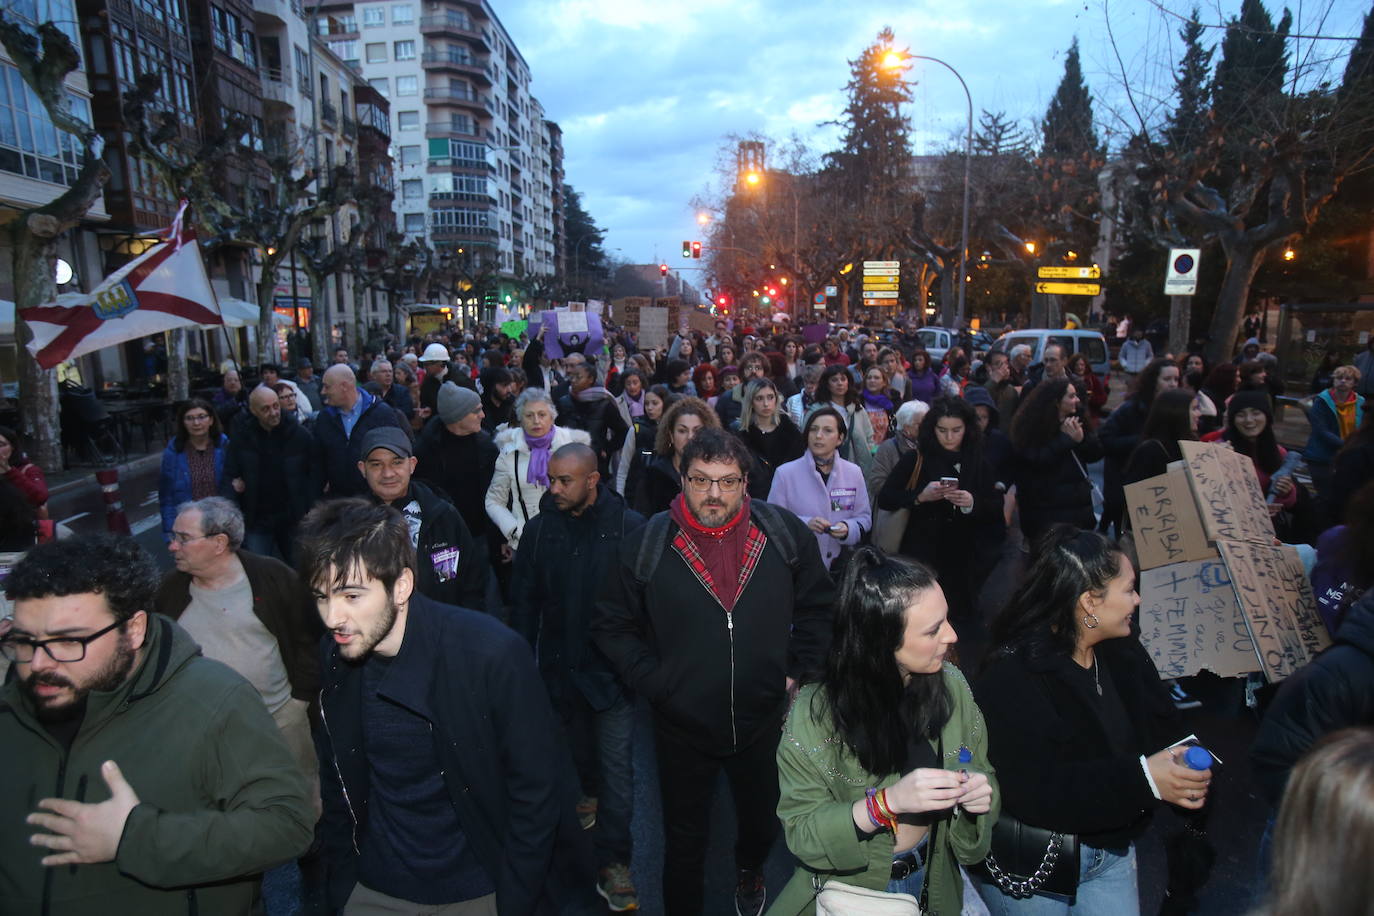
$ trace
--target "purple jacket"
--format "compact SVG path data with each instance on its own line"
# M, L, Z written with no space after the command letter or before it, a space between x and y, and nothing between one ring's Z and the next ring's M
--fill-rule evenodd
M805 522L817 516L827 519L832 523L845 522L848 528L846 537L838 539L828 534L815 534L821 554L827 569L840 552L841 545L855 545L872 526L872 517L867 487L861 470L858 465L837 456L827 483L815 468L814 460L809 452L777 467L767 501L791 511Z
M907 376L910 382L909 399L917 399L931 405L940 395L942 390L942 383L939 373L932 369L927 369L923 375L918 375L912 370L907 370Z

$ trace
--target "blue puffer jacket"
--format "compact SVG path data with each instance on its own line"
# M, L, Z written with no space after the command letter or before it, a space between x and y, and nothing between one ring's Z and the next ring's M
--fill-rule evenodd
M1308 463L1329 464L1343 445L1335 403L1329 389L1315 397L1308 412L1310 435L1304 450L1304 458ZM1362 423L1366 405L1365 399L1357 395L1354 429L1359 429Z
M170 440L163 453L158 490L164 540L169 540L177 513L177 507L192 499L191 480L187 456L174 439ZM215 493L217 492L222 479L228 437L222 434L214 450Z

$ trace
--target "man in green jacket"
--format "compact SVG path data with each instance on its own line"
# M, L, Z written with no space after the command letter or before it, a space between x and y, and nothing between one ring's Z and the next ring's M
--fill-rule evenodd
M171 620L148 613L159 577L151 560L131 538L105 535L52 542L34 548L11 572L4 585L15 611L0 633L0 651L14 664L14 675L0 693L0 822L12 826L0 832L0 914L248 914L262 870L299 856L311 843L313 820L303 778L256 689L227 666L201 657L195 642Z

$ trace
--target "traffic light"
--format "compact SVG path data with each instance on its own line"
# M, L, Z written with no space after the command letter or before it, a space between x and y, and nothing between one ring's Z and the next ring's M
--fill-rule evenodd
M694 251L698 243L696 243L684 240L682 243L682 258L689 258L694 256Z
M717 304L723 307L728 305L729 301L728 296L724 295L720 295L717 300Z
M669 269L668 265L665 263L659 265L660 273L661 277L666 277L668 275Z
M702 257L702 243L699 241L691 241L690 248L691 257L698 259Z

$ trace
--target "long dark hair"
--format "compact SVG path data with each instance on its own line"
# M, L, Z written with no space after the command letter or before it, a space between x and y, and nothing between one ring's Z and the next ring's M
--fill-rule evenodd
M1202 387L1214 400L1224 400L1232 395L1236 389L1236 378L1237 366L1229 362L1223 362L1212 368L1208 373ZM1218 407L1223 406L1218 402Z
M1157 357L1147 363L1138 376L1135 387L1131 397L1148 409L1151 405L1158 391L1159 376L1164 369L1170 367L1177 368L1177 364L1172 360L1165 357Z
M11 467L20 467L31 462L23 449L21 440L14 430L5 426L0 426L0 438L4 439L10 444L12 451L8 462Z
M1059 405L1072 383L1067 377L1042 381L1032 389L1030 394L1015 412L1009 432L1014 447L1019 451L1040 447L1048 442L1060 431Z
M1272 404L1267 393L1259 390L1240 390L1228 401L1223 437L1236 452L1252 459L1265 474L1272 474L1282 465L1282 459L1274 428L1274 418ZM1241 433L1235 424L1235 418L1239 411L1247 408L1261 410L1266 416L1265 428L1253 442Z
M952 713L952 703L941 672L913 675L905 685L893 655L903 643L906 626L906 610L917 593L938 586L934 571L919 562L887 556L876 547L860 546L846 568L834 614L832 644L817 697L823 696L836 732L867 771L878 776L898 772L905 768L911 738L936 737Z
M211 403L203 399L194 397L186 400L177 407L175 420L174 447L176 451L184 451L189 439L184 420L186 414L192 409L199 408L204 410L210 415L210 427L208 432L210 449L219 449L221 438L223 434L221 423L217 412Z
M921 454L932 456L941 454L944 450L939 441L936 432L936 424L941 418L953 418L961 420L965 426L964 436L958 453L963 467L971 474L977 466L982 452L981 432L973 405L963 400L945 396L936 399L921 422L918 435L918 444Z
M1032 658L1071 654L1076 647L1077 631L1075 616L1080 596L1085 592L1102 593L1121 568L1123 552L1100 533L1061 523L1052 526L1037 540L1031 553L1035 558L1023 582L994 620L990 629L990 659L1018 652Z
M1180 388L1159 393L1152 404L1142 432L1141 441L1153 439L1161 441L1172 455L1178 456L1177 441L1194 441L1197 437L1191 426L1191 412L1196 396L1193 392Z
M849 381L844 398L840 406L846 407L860 404L860 397L856 383L846 367L839 365L833 365L824 369L818 383L814 399L818 403L834 403L829 386L831 378L842 374Z

